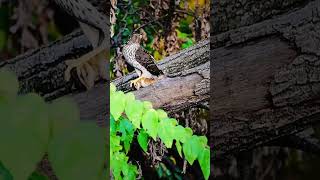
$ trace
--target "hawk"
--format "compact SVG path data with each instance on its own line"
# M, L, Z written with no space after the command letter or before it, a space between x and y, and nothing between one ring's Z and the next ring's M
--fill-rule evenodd
M110 6L110 1L104 0L54 0L54 2L62 8L66 12L76 19L85 35L88 39L93 47L92 51L77 59L69 60L66 61L67 66L68 66L65 72L65 80L68 81L70 80L70 71L74 68L76 68L77 74L82 84L88 89L92 88L96 79L102 78L108 81L108 67L107 58L110 32L110 26L109 17L107 14L107 10Z
M142 35L136 33L132 35L132 36L128 42L123 48L123 55L125 58L126 62L132 66L135 70L139 77L136 79L131 81L130 84L131 88L133 85L137 90L141 87L145 87L154 83L158 80L163 78L163 74L162 72L157 66L155 62L155 59L148 53L145 50L140 44L141 43Z

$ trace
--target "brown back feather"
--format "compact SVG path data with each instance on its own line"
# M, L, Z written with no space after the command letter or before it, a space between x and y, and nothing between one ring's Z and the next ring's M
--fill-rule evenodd
M144 48L140 47L136 52L136 61L140 63L143 66L153 75L159 76L159 75L163 74L162 72L157 66L154 60L154 59Z

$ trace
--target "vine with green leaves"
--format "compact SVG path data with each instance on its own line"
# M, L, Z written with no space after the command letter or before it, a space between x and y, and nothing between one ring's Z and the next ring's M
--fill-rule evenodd
M178 124L177 120L169 117L166 112L160 109L155 110L150 102L137 100L133 94L134 93L125 93L121 91L116 91L116 87L112 84L110 86L110 138L110 164L113 175L115 179L135 179L138 174L138 170L137 166L129 162L129 158L127 155L130 150L130 146L136 133L138 143L143 151L147 153L148 141L151 137L155 141L162 141L167 148L173 148L173 144L181 158L185 158L191 166L196 160L198 160L205 179L209 179L210 169L210 147L207 145L208 141L206 137L194 135L191 128L186 128Z

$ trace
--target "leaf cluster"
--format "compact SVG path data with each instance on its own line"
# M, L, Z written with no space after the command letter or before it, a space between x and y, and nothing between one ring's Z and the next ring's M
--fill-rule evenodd
M130 159L127 156L135 134L136 132L138 142L141 148L145 152L147 152L149 139L151 138L155 141L161 140L167 148L173 148L174 145L181 158L185 158L191 166L195 160L198 160L205 179L208 179L210 172L210 150L207 144L208 142L206 137L194 135L191 128L186 128L178 124L177 120L169 117L166 112L160 109L153 109L152 104L147 101L142 101L135 99L133 93L125 93L121 91L116 91L116 87L112 84L110 86L110 125L110 146L111 168L113 176L117 179L127 179L136 178L138 172L136 166L128 161Z

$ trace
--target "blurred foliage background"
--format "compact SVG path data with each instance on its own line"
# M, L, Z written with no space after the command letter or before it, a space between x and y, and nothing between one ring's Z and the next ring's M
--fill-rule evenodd
M210 34L210 26L209 22L210 14L210 0L123 0L121 1L111 0L112 4L111 17L112 26L111 30L112 40L111 63L111 78L113 79L123 76L132 70L125 62L121 53L121 48L128 40L133 32L137 32L143 34L143 41L142 46L158 61L162 60L165 57L176 53L183 49L190 47L198 41L208 38Z
M59 38L63 35L57 28L55 21L56 15L55 11L57 8L51 4L48 0L0 0L0 60L3 60L15 57L16 56L27 51L27 50L36 48L42 45L55 40Z

